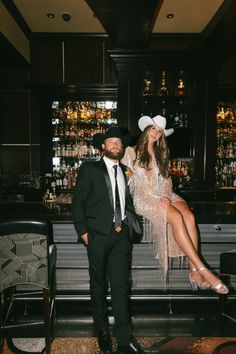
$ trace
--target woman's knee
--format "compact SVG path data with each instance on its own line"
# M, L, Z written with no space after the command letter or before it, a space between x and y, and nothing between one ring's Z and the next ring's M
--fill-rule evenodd
M188 208L183 215L184 218L186 223L190 224L191 225L195 225L195 217L192 211Z
M178 205L176 202L176 207L181 213L184 219L184 222L189 224L191 225L195 225L195 217L193 213L189 207L186 203L181 203L181 201Z
M177 209L175 207L171 206L168 209L167 215L168 223L174 225L172 224L179 223L183 223L184 221L182 213Z

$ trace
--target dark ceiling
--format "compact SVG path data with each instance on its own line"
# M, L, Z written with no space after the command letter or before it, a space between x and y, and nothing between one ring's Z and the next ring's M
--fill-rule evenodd
M225 0L217 12L201 33L180 33L176 32L168 33L154 33L153 28L156 24L158 20L158 15L165 0L138 0L134 1L126 0L85 0L87 4L92 11L94 18L97 18L105 31L103 35L110 37L114 49L153 49L161 51L184 51L188 50L194 52L202 50L209 54L222 56L226 56L236 51L236 0ZM21 0L1 0L29 39L35 36L42 35L41 33L30 31L29 25L24 17L15 4L21 3ZM2 35L0 35L0 48L5 50L6 55L0 59L0 64L7 61L9 49ZM46 33L42 34L45 35L63 36L65 33ZM67 33L65 34L75 36L86 35L83 33ZM27 2L23 2L27 8ZM42 7L45 2L42 2Z

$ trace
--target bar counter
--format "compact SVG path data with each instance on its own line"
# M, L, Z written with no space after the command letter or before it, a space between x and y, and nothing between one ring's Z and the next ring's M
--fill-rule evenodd
M57 299L89 298L89 279L87 253L85 248L81 242L78 242L78 238L72 221L71 212L71 204L60 204L53 202L48 203L40 202L27 202L9 203L0 203L0 220L5 220L11 218L37 218L49 220L52 224L53 230L53 239L57 249L57 263L56 268L57 290ZM145 235L148 235L150 231L150 224L144 220L144 235L141 244L133 244L132 271L132 298L141 296L147 299L150 297L166 296L167 293L183 295L187 292L192 299L197 296L192 292L188 279L188 271L187 263L181 261L181 267L178 259L173 261L171 271L169 275L168 292L163 295L162 271L154 257L152 246ZM203 202L199 201L193 201L189 203L195 214L199 229L201 244L201 252L206 261L211 267L217 271L219 270L219 265L220 253L231 251L236 249L236 201L224 201L219 202L207 201ZM205 292L203 297L212 296L212 292ZM212 297L217 298L216 294Z
M24 202L10 203L4 202L6 203L0 203L0 219L13 218L43 218L55 223L65 222L72 223L71 208L71 204L60 204L53 202L45 203L47 202ZM189 205L194 213L198 224L209 223L236 223L236 201L188 201Z
M47 203L45 202L18 202L16 203L0 203L0 219L19 218L36 218L45 219L53 223L61 222L65 222L72 223L71 210L71 204L58 204L54 202Z

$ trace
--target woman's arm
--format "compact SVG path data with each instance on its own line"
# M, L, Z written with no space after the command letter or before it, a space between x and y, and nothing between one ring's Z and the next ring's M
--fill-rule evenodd
M173 186L171 177L167 177L169 178L164 178L162 192L162 196L165 197L169 198L171 195Z
M123 158L122 157L121 162L132 170L134 170L134 161L136 157L136 155L134 149L132 147L128 146L125 150L125 152Z

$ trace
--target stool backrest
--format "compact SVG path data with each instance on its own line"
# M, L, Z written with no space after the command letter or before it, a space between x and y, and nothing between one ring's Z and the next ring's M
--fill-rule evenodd
M10 220L8 221L0 222L0 291L12 286L30 283L44 288L48 288L49 270L48 264L49 254L49 246L52 242L49 223L47 221L35 220Z

